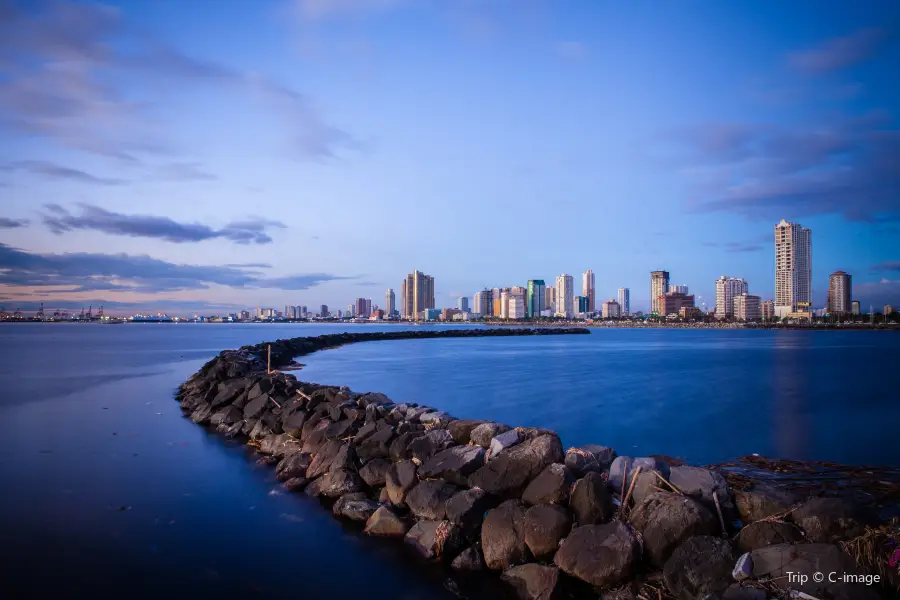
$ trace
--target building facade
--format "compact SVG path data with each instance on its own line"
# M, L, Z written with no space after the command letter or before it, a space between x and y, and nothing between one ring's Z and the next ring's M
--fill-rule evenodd
M694 296L682 294L674 292L666 293L660 300L658 316L678 315L683 307L694 308Z
M462 312L469 312L469 297L458 297L457 302L457 309Z
M837 315L852 313L852 291L851 287L852 283L851 275L841 271L833 272L829 277L829 286L827 306L827 313Z
M741 321L754 321L762 318L761 300L759 296L751 295L745 293L734 297L733 306L734 318Z
M551 315L555 315L556 311L556 286L545 287L545 300L544 309L550 311Z
M620 307L621 316L630 316L630 288L619 288L617 301Z
M890 304L886 304L883 308L883 315L889 315L893 313L896 309L891 305Z
M491 289L485 289L478 292L474 295L473 309L474 313L481 315L483 317L488 317L493 315L493 294Z
M768 321L772 320L775 316L775 308L774 301L770 300L761 302L761 319Z
M681 293L679 294L688 295L688 286L684 285L669 285L668 292Z
M586 314L590 313L589 306L590 308L590 299L586 296L576 296L573 302L574 314Z
M861 309L860 302L858 301L852 301L851 304L851 314L856 315L860 315L861 313Z
M529 318L539 317L545 306L545 293L546 288L544 280L529 280L527 284L526 307L526 316Z
M393 289L387 289L385 297L385 313L388 318L393 317L396 310L396 298L395 293Z
M651 272L650 301L650 310L651 314L667 314L661 311L663 300L667 292L669 285L669 272L660 270Z
M355 304L353 311L353 314L360 317L367 317L371 315L372 311L372 306L371 299L361 298L357 298Z
M601 312L603 318L618 318L622 316L622 311L620 303L615 300L611 299L602 303L602 314Z
M582 296L588 298L588 309L583 311L577 311L580 312L595 312L595 277L593 271L589 269L583 273L582 280Z
M573 276L566 274L562 274L556 278L556 315L566 318L570 318L573 314L574 292Z
M320 310L319 315L322 319L328 317L329 313L328 306L324 304L320 306Z
M734 317L734 298L740 295L748 293L748 286L745 280L741 278L731 278L723 275L715 282L716 292L716 306L715 313L716 319L721 320Z
M796 312L809 312L812 294L811 243L811 231L796 223L790 223L783 219L774 227L775 241L775 308L777 316L783 317Z
M501 314L502 294L504 289L508 290L508 288L492 288L492 304L493 302L492 312L493 316L502 318Z
M402 284L401 295L403 299L401 306L402 317L411 320L417 320L420 314L427 309L431 309L435 307L434 290L434 278L416 270L412 273L407 275Z
M507 319L524 319L527 313L526 309L527 291L525 287L518 286L512 287L508 293L507 304Z

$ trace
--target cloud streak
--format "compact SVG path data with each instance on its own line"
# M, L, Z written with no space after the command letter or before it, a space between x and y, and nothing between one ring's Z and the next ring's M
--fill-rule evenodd
M12 229L25 227L31 222L26 219L15 219L0 217L0 229Z
M828 40L818 46L790 54L787 61L791 67L806 74L819 75L841 70L862 62L872 57L881 46L888 39L888 31L878 28L869 28L859 30L848 35Z
M48 179L66 181L105 186L113 186L126 184L126 180L115 178L98 177L85 171L56 164L48 161L32 160L22 160L0 166L0 171L22 171Z
M871 269L873 271L900 271L900 260L896 261L886 261L873 266Z

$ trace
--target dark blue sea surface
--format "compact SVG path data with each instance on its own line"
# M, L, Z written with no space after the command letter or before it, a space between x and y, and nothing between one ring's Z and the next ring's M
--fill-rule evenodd
M177 386L220 350L273 339L354 330L397 329L393 326L263 325L123 325L27 324L0 326L0 536L5 589L15 598L84 597L92 593L125 597L262 598L452 598L445 570L422 568L401 545L368 538L331 517L316 500L282 492L271 467L259 465L244 446L225 441L184 419L172 397ZM864 464L899 464L900 450L895 435L900 416L897 388L889 368L900 360L900 336L878 332L773 332L734 330L602 330L583 336L368 342L305 356L301 379L387 393L393 400L426 403L463 417L499 419L512 425L538 425L558 430L566 445L592 442L613 445L622 455L669 454L697 463L715 462L748 453Z

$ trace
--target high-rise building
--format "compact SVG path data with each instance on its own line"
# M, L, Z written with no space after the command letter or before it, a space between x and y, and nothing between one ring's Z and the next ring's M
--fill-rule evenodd
M329 316L328 306L324 304L320 306L320 314L319 312L320 317L325 318Z
M589 299L587 296L579 295L574 297L573 302L573 313L576 315L586 313L589 306Z
M666 314L661 312L661 306L664 297L667 292L669 285L669 273L665 270L651 271L650 308L650 312L657 314Z
M529 318L539 317L542 310L544 310L546 301L545 294L546 287L544 280L529 280L527 284L526 309L526 316Z
M855 300L851 302L851 314L856 315L860 315L861 313L861 309L860 302Z
M573 302L574 304L574 287L573 276L566 274L561 274L556 279L556 315L567 318L571 317L574 311Z
M748 293L748 286L745 280L741 278L731 278L723 275L715 282L716 290L716 319L722 320L734 317L734 298L740 295Z
M774 227L775 239L775 308L777 316L782 317L795 312L809 312L812 293L811 244L811 231L798 224L788 222L783 219Z
M457 307L459 311L464 312L469 312L469 301L468 297L459 297L457 303Z
M556 290L555 286L545 287L545 299L544 310L550 310L552 315L556 313Z
M357 298L355 303L354 312L356 316L361 317L369 317L372 313L372 303L371 299L361 298Z
M620 316L630 316L630 292L629 288L618 288L618 298L617 303L619 304L620 312Z
M751 295L744 293L734 297L733 306L734 318L741 321L754 321L762 318L761 304L759 296Z
M352 317L358 316L356 310L356 306L353 304L349 304L346 311L345 316Z
M508 319L522 319L526 317L527 313L526 309L527 293L526 287L517 286L509 289L507 296L507 305L506 307Z
M285 319L292 319L296 318L295 315L294 310L295 310L293 305L286 305L284 310L283 315Z
M620 303L613 299L611 299L602 303L602 318L618 318L622 316L621 307Z
M483 317L493 316L493 291L487 288L478 292L474 295L473 311Z
M851 275L842 271L838 271L831 274L829 278L829 286L827 308L828 314L843 314L850 313L852 308L851 305L852 292L851 288L852 282Z
M775 315L774 305L774 301L770 300L761 303L761 319L768 321L773 319Z
M296 307L296 311L298 314L298 318L304 319L307 318L308 310L307 311L307 306L303 305L299 305Z
M688 295L688 286L684 285L669 285L668 292L681 293L679 294Z
M588 310L579 312L595 312L595 276L590 268L583 273L582 282L582 296L588 298Z
M493 316L502 318L501 312L502 296L502 288L492 288L492 312Z
M396 309L396 297L393 289L387 289L385 297L385 315L389 318L393 316Z
M895 308L891 305L889 304L885 304L883 308L883 315L887 316L895 312Z
M404 298L401 306L403 319L415 320L419 318L420 313L428 309L434 308L435 303L434 294L434 278L416 270L412 273L407 275L403 282L401 296Z

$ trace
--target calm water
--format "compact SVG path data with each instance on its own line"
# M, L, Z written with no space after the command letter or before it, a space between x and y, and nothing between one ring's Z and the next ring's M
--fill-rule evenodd
M18 591L15 597L80 597L92 593L114 593L130 598L175 594L199 597L351 597L437 600L456 597L444 589L445 573L416 566L400 545L369 539L327 515L317 502L302 495L279 494L271 467L256 466L243 447L228 443L183 419L172 396L175 387L220 350L267 340L348 329L370 331L373 326L265 325L35 325L0 326L0 482L0 535L5 589ZM774 332L694 330L609 330L586 336L378 342L354 345L305 357L302 379L388 393L394 400L425 402L463 417L493 418L514 425L541 425L557 430L566 444L603 443L633 455L665 453L703 464L749 453L861 463L899 464L900 450L893 435L900 418L897 388L889 369L900 360L900 336L875 332Z

